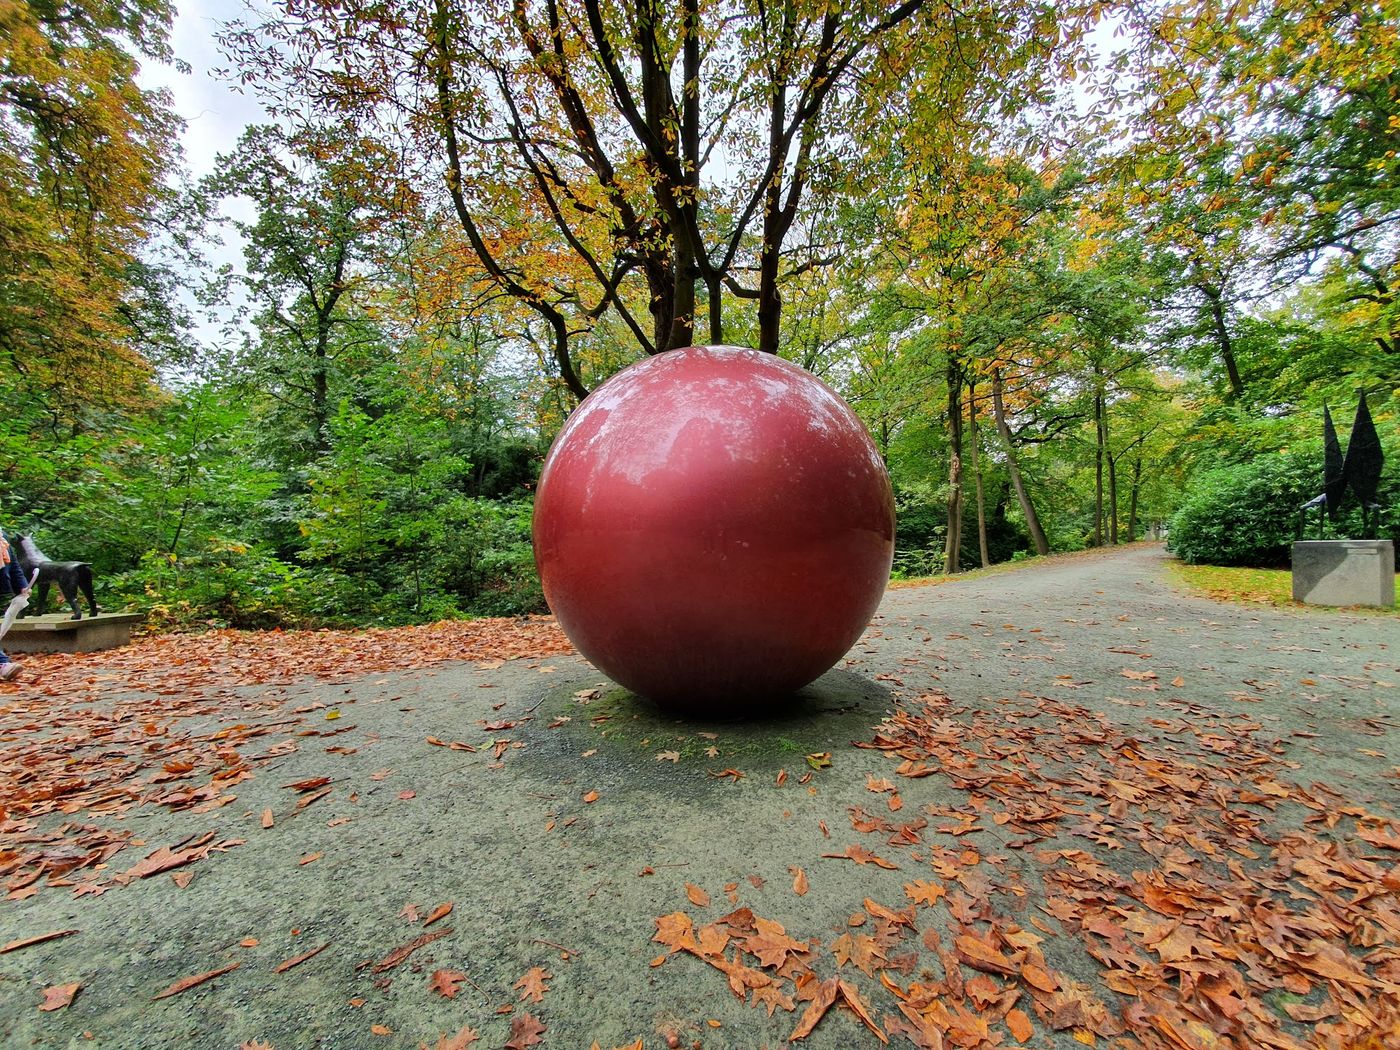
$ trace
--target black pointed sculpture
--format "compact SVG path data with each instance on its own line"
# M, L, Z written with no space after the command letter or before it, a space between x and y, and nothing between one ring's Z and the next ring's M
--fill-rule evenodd
M1363 510L1363 531L1372 539L1378 530L1380 505L1377 497L1384 457L1379 438L1363 391L1360 398L1347 449L1343 456L1329 410L1324 405L1324 491L1301 507L1297 533L1301 537L1307 510L1317 507L1319 512L1319 532L1322 527L1324 510L1329 518L1335 520L1343 506L1348 491L1355 495Z

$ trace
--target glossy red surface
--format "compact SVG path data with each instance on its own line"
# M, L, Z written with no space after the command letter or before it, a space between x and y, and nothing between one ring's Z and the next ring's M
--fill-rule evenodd
M549 453L538 489L533 528L536 559L549 605L579 651L616 682L658 702L699 712L731 714L761 710L823 674L841 658L867 626L887 583L893 551L894 507L887 471L862 424L841 398L807 371L771 355L730 347L689 347L640 361L603 384L574 411Z

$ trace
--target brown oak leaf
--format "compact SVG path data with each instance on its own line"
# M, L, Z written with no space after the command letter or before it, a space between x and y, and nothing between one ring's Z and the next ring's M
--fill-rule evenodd
M510 1038L505 1045L504 1050L526 1050L530 1047L537 1045L542 1041L540 1037L546 1030L546 1026L537 1019L527 1013L522 1013L515 1016L511 1021Z
M429 989L446 998L451 999L455 998L459 992L460 984L467 978L464 972L446 969L440 969L433 972L429 981Z
M520 991L519 1001L529 1000L535 1003L542 1002L544 995L549 989L546 982L553 979L553 975L544 968L536 966L527 971L513 986Z
M454 1035L441 1034L432 1048L420 1042L420 1050L467 1050L480 1038L478 1032L468 1026L464 1026Z

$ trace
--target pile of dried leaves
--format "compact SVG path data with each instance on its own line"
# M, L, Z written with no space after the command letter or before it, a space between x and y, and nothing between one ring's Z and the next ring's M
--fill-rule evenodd
M354 726L312 727L303 718L312 708L286 710L278 693L254 693L240 687L307 677L331 679L428 666L448 660L499 661L573 651L551 617L453 622L383 631L234 632L150 637L118 650L84 654L46 654L26 657L27 678L0 688L0 877L10 900L33 896L42 886L71 887L75 895L100 894L135 879L168 872L243 842L204 835L161 847L130 866L108 870L111 858L129 847L146 845L107 820L141 804L205 814L235 800L231 788L252 776L260 762L296 751L301 738L335 736ZM237 723L200 732L189 725L231 718ZM321 797L313 792L302 795L298 808Z
M658 918L655 940L722 971L735 995L767 1010L799 1011L790 1039L807 1036L833 1006L847 1009L882 1042L899 1035L920 1048L989 1048L1026 1043L1039 1024L1085 1043L1184 1050L1199 1048L1387 1048L1400 1044L1400 827L1323 787L1292 784L1278 745L1257 739L1258 723L1192 708L1181 720L1157 720L1164 734L1151 742L1129 736L1102 715L1063 701L1024 696L994 713L969 714L943 696L927 695L905 706L862 746L888 754L902 779L938 778L962 804L930 803L911 815L896 784L872 777L867 786L884 800L884 815L850 807L852 831L879 839L881 855L858 843L823 856L919 872L894 905L868 899L832 943L800 938L743 906L699 928L685 911ZM794 892L806 893L805 875L795 867Z
M26 677L5 692L27 696L35 694L66 700L85 693L93 697L114 691L146 691L166 695L187 691L205 692L213 682L248 686L312 677L330 680L428 666L439 662L505 660L570 653L574 650L551 616L445 621L413 627L356 630L274 631L217 630L199 634L170 634L145 637L121 649L79 654L37 654L25 656Z

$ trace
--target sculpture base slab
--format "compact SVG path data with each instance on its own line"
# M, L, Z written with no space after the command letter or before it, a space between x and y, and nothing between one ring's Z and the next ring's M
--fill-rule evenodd
M1393 607L1396 599L1394 546L1391 540L1315 540L1294 542L1292 553L1292 594L1295 601L1316 605Z
M49 614L18 619L0 642L0 648L10 653L61 652L70 653L94 651L118 647L129 643L132 625L146 619L142 613L99 613L95 616L86 616L80 620L72 620L68 614Z

